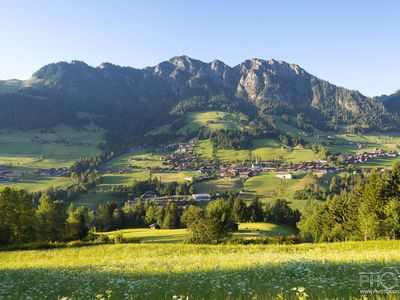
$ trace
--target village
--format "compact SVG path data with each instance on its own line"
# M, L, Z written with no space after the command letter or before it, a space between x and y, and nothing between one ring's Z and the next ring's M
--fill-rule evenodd
M380 157L396 157L400 156L400 152L395 150L385 150L376 148L371 152L362 151L354 154L340 155L340 163L333 164L325 160L302 162L286 162L281 159L277 159L260 161L226 162L216 165L213 160L205 160L196 153L195 148L198 142L194 139L186 143L177 143L165 146L161 151L173 151L169 154L161 157L161 166L144 168L147 170L160 172L177 171L196 171L199 175L194 178L188 178L189 181L199 181L217 177L222 178L233 178L238 177L242 179L246 179L261 173L273 172L278 177L284 179L293 179L293 172L308 172L319 175L323 175L329 173L336 173L344 170L350 165L355 165ZM148 158L131 157L123 169L116 169L110 164L105 164L102 168L102 174L129 174L139 169L144 169L134 164L140 162L148 160ZM30 173L38 176L55 177L65 177L69 176L69 168L65 167L50 169L38 168ZM23 174L16 172L9 166L0 166L0 183L17 182L21 180ZM337 154L334 159L338 162L339 155Z
M400 152L393 150L385 150L376 148L371 152L361 152L351 155L341 155L343 162L337 165L330 164L326 160L322 160L305 162L285 162L280 159L250 162L243 162L239 163L229 162L223 163L215 167L212 161L203 162L194 152L194 148L196 145L196 140L192 140L188 143L180 143L174 152L167 156L163 157L163 166L171 168L175 170L187 170L196 171L206 177L214 175L223 178L230 178L239 177L245 179L263 172L273 172L278 173L277 176L284 179L292 179L292 172L302 171L317 174L321 174L334 173L342 171L349 165L356 165L378 157L396 157L400 156Z
M0 166L0 183L5 183L5 184L14 182L18 182L22 179L24 174L19 172L15 172L10 166ZM69 176L69 168L65 167L60 167L62 168L51 168L47 169L41 168L35 170L31 172L31 174L39 176L54 177L65 177Z
M169 150L175 147L174 151L168 155L162 157L162 167L146 168L154 171L166 171L170 170L179 171L197 171L200 175L196 176L195 180L202 180L213 177L228 178L233 178L238 177L245 179L256 175L260 173L272 172L277 173L276 176L283 179L293 179L293 172L303 171L321 175L329 173L336 173L344 170L350 165L355 165L380 157L396 157L400 156L400 152L393 150L385 150L376 148L371 152L359 152L355 154L345 155L335 155L334 160L340 163L330 163L326 160L311 161L305 162L286 162L282 159L278 159L250 162L251 161L237 162L227 162L217 165L211 160L206 161L194 152L197 142L196 140L191 140L187 143L179 143L167 146ZM136 161L146 160L146 158L130 158L128 162L133 163L125 166L124 170L116 171L112 171L108 170L107 172L129 173L140 167L133 165Z

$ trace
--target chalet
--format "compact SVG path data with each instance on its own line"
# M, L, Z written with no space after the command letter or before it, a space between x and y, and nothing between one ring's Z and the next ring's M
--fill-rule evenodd
M238 172L236 170L232 169L226 169L228 170L223 170L220 172L220 176L224 178L232 178L237 176Z
M250 170L240 170L239 173L240 178L248 178L252 176L253 174L254 173Z
M327 174L328 172L328 170L323 168L319 168L317 169L313 169L313 173L322 174Z
M270 168L276 168L280 166L278 165L282 164L282 161L281 160L266 160L268 161L264 161L264 163L263 163L265 167Z
M229 224L229 230L233 232L235 232L239 231L239 224L235 222L233 222Z
M276 175L278 178L285 179L291 179L293 178L293 174L291 173L280 173Z
M152 223L154 224L150 224L149 227L149 228L154 229L161 229L160 225L156 223Z
M258 163L253 163L251 167L253 171L261 171L263 167L263 165Z
M211 199L211 195L209 194L192 194L192 199L195 201L210 201Z

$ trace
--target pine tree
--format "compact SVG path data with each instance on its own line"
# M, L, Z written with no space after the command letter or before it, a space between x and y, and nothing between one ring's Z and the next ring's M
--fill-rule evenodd
M162 228L169 229L174 229L179 227L179 217L177 207L175 203L173 202L169 202L165 210L165 216L162 224Z
M246 222L247 220L247 207L243 200L239 197L237 197L234 202L232 212L233 219L237 222Z
M39 200L39 204L36 213L38 221L39 226L39 230L38 234L42 240L49 241L63 241L67 236L66 232L67 224L67 213L65 205L62 201L54 201L47 195L43 195Z

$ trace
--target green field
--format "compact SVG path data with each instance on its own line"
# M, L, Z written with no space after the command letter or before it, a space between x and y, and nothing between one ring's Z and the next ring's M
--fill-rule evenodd
M108 189L110 188L114 185L131 185L133 184L135 180L140 181L148 180L150 176L150 172L145 170L136 170L128 174L106 174L101 176L100 182L97 186L104 189Z
M152 174L152 178L156 177L161 180L161 182L167 183L168 182L175 182L173 181L179 182L183 182L188 181L193 178L193 177L198 175L198 173L194 171L165 171L163 172L153 172Z
M110 232L103 233L112 238L116 233L122 233L124 238L137 238L142 243L184 243L186 240L187 229L166 229L156 230L148 228L135 228L133 229L126 229ZM278 225L270 223L264 223L260 222L258 223L240 223L238 232L233 233L233 236L246 239L267 237L276 236L284 236L297 233L294 229L284 225Z
M50 168L69 167L73 162L82 157L90 156L101 152L98 146L103 140L103 131L89 123L83 130L78 130L68 126L62 125L58 125L50 132L42 132L38 130L21 131L13 130L0 130L0 165L11 166L13 172L24 174L20 182L9 184L15 187L23 188L29 191L36 191L45 189L51 186L56 187L67 185L71 183L70 179L65 177L49 177L33 175L32 172L39 168Z
M124 238L135 238L139 239L140 243L183 243L186 238L186 229L162 229L158 230L147 228L137 228L133 229L125 229L113 232L105 233L112 238L116 232L122 233Z
M293 200L293 196L295 191L304 188L308 184L315 183L316 179L306 176L306 173L302 172L295 172L293 179L284 179L278 178L276 173L264 173L253 177L246 180L244 184L244 190L243 195L248 197L259 196L261 200L265 202L269 202L275 199L283 199L290 200L292 203L294 208L300 208L304 205L306 201L302 200Z
M75 299L95 299L96 295L111 291L113 299L174 299L173 296L187 296L191 299L276 299L278 293L287 299L297 299L294 288L303 287L311 299L360 299L360 272L379 272L383 266L400 267L399 241L374 241L370 242L347 242L327 244L318 244L250 246L218 246L170 244L124 244L47 250L0 252L0 299L59 299L66 296Z
M293 148L283 147L277 140L269 139L255 139L251 149L236 150L230 149L216 149L216 156L220 162L245 161L255 160L257 158L261 160L283 159L286 162L294 162L313 161L320 160L321 156L308 149L304 149L298 146ZM204 159L212 159L213 151L212 142L209 140L200 140L194 151Z
M163 154L156 153L158 154L142 151L132 151L117 157L109 162L108 165L110 165L114 168L118 170L122 170L125 166L129 165L136 166L142 168L147 168L162 167L162 158ZM129 161L129 159L133 159L135 161Z
M198 154L202 159L207 160L212 160L213 158L213 145L211 141L212 140L206 139L208 140L199 140L197 143L196 147L194 148L194 152Z
M102 190L98 189L93 189L95 190L90 190L87 194L83 195L82 195L75 200L73 202L75 206L86 206L90 208L92 210L97 210L98 206L105 203L109 202L113 202L113 201L121 204L128 199L121 199L115 196L110 193L104 192Z
M195 183L195 187L196 193L208 193L212 190L216 192L223 192L238 191L243 186L242 181L243 180L237 177L235 178L221 178L209 180L202 181Z
M218 111L208 111L204 112L189 112L186 116L187 120L187 124L178 130L178 133L185 134L185 133L194 131L204 126L210 128L211 130L224 129L236 129L240 130L243 129L243 125L238 117L232 114L226 112Z
M50 187L58 187L67 186L73 183L72 182L69 177L55 177L39 176L27 174L23 176L19 182L3 184L8 186L15 187L27 190L29 192L34 192L41 191L45 190Z
M253 223L240 223L238 232L234 233L234 236L247 239L264 237L279 236L285 236L291 234L295 234L298 232L289 226L272 224L272 223L255 222Z
M225 112L219 111L205 111L201 112L190 112L185 115L186 120L185 121L186 124L177 130L177 133L184 135L190 132L195 131L202 127L206 127L212 130L225 129L236 129L240 130L244 128L244 124L242 120L237 116L233 114ZM150 135L154 135L166 133L170 133L171 129L171 124L166 124L146 133Z

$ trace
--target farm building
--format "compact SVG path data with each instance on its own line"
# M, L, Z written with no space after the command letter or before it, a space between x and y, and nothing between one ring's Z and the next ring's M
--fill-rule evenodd
M150 224L149 227L149 228L154 229L161 229L160 225L156 223L152 223L154 224Z
M262 164L257 163L253 163L251 167L253 171L258 171L262 170L263 166Z
M211 195L209 194L193 194L192 197L194 201L210 201L211 199Z
M280 173L276 175L278 178L285 179L291 179L293 178L293 174L291 173Z

